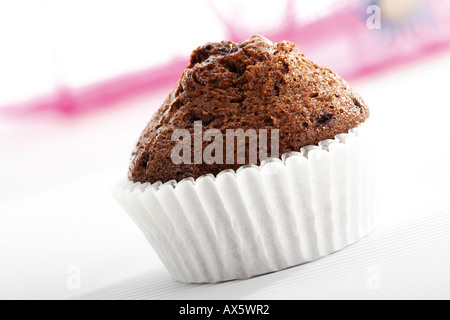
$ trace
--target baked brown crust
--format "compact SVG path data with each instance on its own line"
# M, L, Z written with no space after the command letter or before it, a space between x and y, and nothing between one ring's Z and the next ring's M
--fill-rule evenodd
M226 169L238 169L243 164L174 164L171 159L171 151L178 142L170 140L174 129L187 129L191 134L193 142L194 122L202 120L203 130L215 128L222 132L224 141L226 129L279 129L279 155L294 151L299 151L302 146L315 145L321 140L333 138L336 134L343 133L365 121L369 115L368 108L362 99L344 80L329 69L318 66L307 58L293 43L286 41L275 44L260 36L256 35L238 44L228 41L205 44L192 52L190 64L183 73L177 85L151 119L142 133L132 154L129 172L129 179L134 182L166 182L170 180L179 181L187 177L197 178L205 174L217 174ZM270 142L267 148L270 155ZM204 143L203 148L210 144Z

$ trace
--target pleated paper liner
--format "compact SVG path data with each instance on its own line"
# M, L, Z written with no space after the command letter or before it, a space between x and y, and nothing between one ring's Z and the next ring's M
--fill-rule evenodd
M369 125L365 123L345 134L339 134L332 140L321 141L318 146L303 147L301 151L283 155L282 159L268 159L259 166L245 165L235 172L227 169L216 176L206 175L196 179L186 179L179 182L171 181L164 184L134 183L127 180L119 184L113 192L114 196L144 234L172 276L179 281L191 283L207 283L246 278L280 270L314 260L346 247L368 234L374 228L374 212L372 168L373 157L370 151Z

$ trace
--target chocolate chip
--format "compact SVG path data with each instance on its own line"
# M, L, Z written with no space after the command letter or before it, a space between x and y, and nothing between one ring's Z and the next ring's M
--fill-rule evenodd
M267 125L272 126L274 125L274 121L272 117L267 117L266 119L265 117L264 123Z
M315 120L318 123L322 125L325 125L330 122L333 117L333 115L329 113L324 113Z
M149 161L150 159L150 157L148 153L143 155L141 160L140 165L142 168L146 169Z
M229 41L223 41L219 43L208 43L200 47L193 51L191 55L190 67L192 67L196 64L201 63L206 60L211 56L225 56L237 51L238 49L235 44Z
M201 118L201 117L197 115L193 115L190 119L190 122L193 123L197 121L203 120Z

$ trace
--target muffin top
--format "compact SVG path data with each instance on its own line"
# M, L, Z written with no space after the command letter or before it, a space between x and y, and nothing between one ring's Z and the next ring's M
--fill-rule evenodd
M226 169L238 169L243 164L212 163L187 163L175 164L171 157L172 151L178 142L172 140L172 134L177 129L185 129L192 136L192 159L194 159L194 123L201 121L203 132L209 129L219 129L225 142L227 129L256 129L279 129L279 156L292 151L299 151L302 146L315 145L321 140L334 138L336 134L345 133L367 119L369 115L368 107L357 93L339 76L330 70L319 66L307 58L293 43L286 41L274 43L257 34L245 41L238 43L227 41L215 43L207 43L192 52L189 66L184 71L175 88L153 116L142 133L132 154L129 172L129 179L134 182L166 182L170 180L179 181L187 177L197 178L206 174L216 175ZM270 134L266 152L270 155L271 151ZM202 141L203 150L212 142ZM258 158L257 165L262 160ZM249 157L245 157L248 164Z

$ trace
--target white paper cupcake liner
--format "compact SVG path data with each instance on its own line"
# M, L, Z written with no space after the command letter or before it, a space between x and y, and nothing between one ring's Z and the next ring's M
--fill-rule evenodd
M145 184L122 181L113 192L114 196L142 231L172 276L179 281L193 283L217 282L235 279L242 279L283 269L317 259L348 246L369 233L374 227L374 207L371 163L373 158L370 152L369 126L365 123L347 133L337 135L335 139L321 141L318 146L303 147L301 151L283 155L282 159L268 159L259 166L245 165L237 171L225 170L216 176L206 175L196 179L186 179L179 182L172 181L165 183Z

